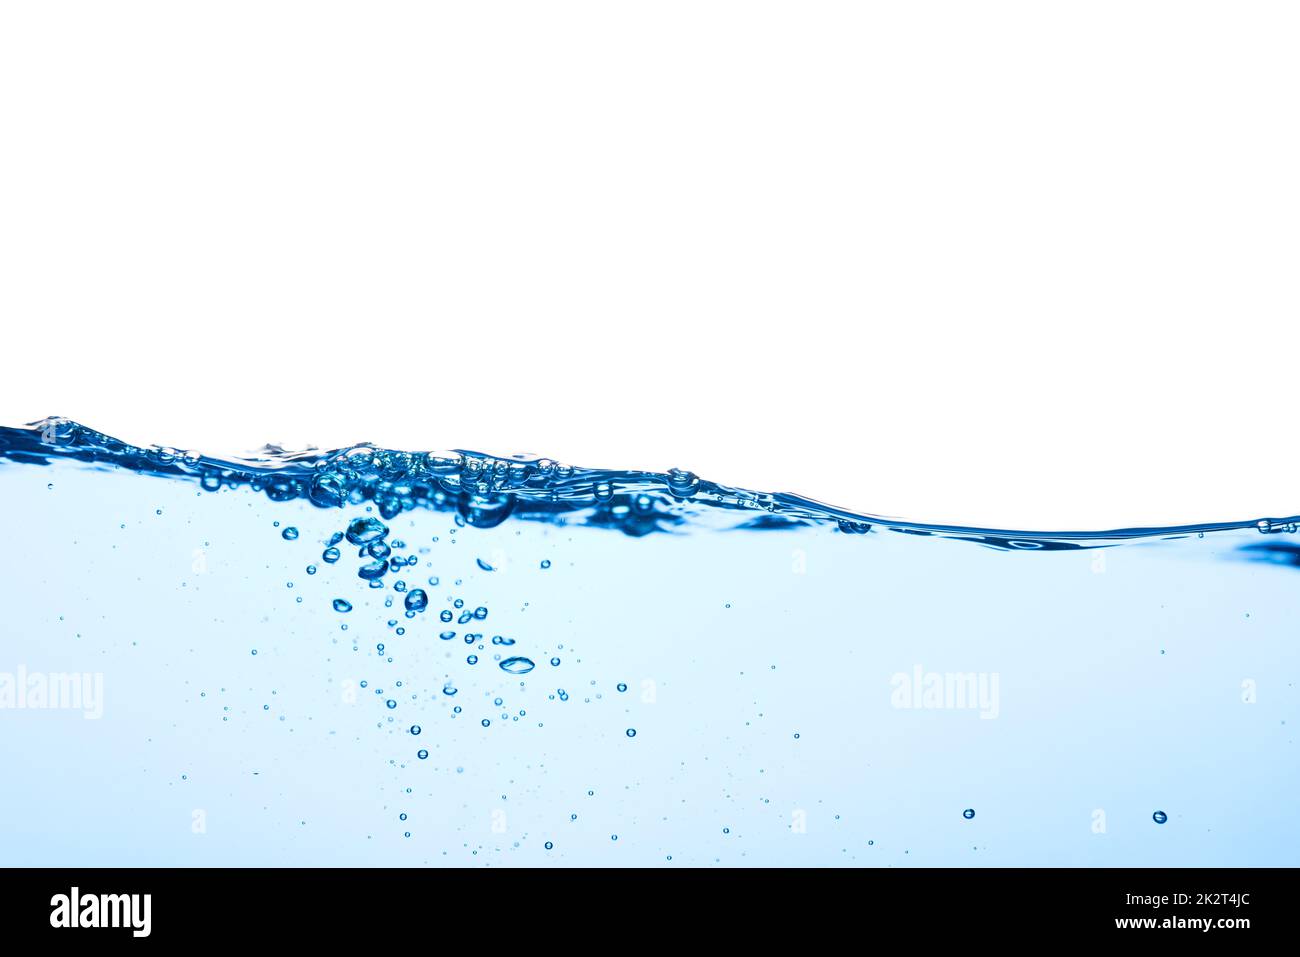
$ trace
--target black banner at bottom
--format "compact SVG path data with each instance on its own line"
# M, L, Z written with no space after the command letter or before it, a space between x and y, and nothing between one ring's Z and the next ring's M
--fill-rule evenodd
M868 931L933 943L950 940L994 946L1006 942L1108 938L1181 945L1198 938L1226 946L1284 935L1291 924L1296 871L1284 869L926 869L904 870L795 869L682 870L134 869L51 869L0 869L0 915L8 941L40 938L42 942L109 943L111 938L141 946L151 942L346 944L369 946L414 934L429 934L442 945L464 935L481 945L498 939L488 932L568 927L667 942L716 931L734 943L791 931L811 939Z

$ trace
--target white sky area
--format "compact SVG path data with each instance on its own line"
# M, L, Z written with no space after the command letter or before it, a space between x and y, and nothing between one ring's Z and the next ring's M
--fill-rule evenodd
M710 479L905 519L1030 529L1079 529L1240 519L1300 513L1294 368L1300 315L1300 7L1282 3L442 3L6 4L0 14L0 420L10 424L61 414L130 440L221 453L277 442L534 452L586 467L690 469Z

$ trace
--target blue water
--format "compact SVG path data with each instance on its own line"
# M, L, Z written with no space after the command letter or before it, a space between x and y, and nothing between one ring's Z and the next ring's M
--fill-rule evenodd
M0 430L0 500L7 505L0 692L1 864L738 865L1276 865L1300 863L1296 748L1300 559L1295 517L1099 533L1004 531L905 523L715 484L690 475L595 470L464 452L410 453L362 447L327 453L268 449L252 459L226 459L127 445L71 422Z

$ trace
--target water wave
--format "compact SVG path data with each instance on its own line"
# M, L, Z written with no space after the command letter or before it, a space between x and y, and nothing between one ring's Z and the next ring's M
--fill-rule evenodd
M717 529L778 530L828 523L847 535L883 531L959 539L1006 550L1095 548L1123 542L1254 528L1263 533L1294 532L1300 527L1300 515L1171 526L1128 527L1097 531L1042 531L999 529L900 520L831 506L797 494L754 491L705 480L684 468L660 472L574 467L544 457L492 455L470 450L407 451L384 448L365 443L335 450L290 450L270 445L246 456L212 456L169 447L134 445L57 415L19 427L0 426L0 460L42 465L58 459L196 482L209 491L245 486L275 501L304 499L321 508L343 508L371 501L385 519L418 508L457 512L468 526L493 527L508 518L612 528L633 536L699 527Z

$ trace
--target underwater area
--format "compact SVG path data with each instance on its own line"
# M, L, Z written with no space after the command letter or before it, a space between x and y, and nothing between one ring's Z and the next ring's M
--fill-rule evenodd
M0 429L0 486L9 546L0 585L0 756L8 773L0 799L2 865L761 866L1300 865L1296 683L1300 676L1300 540L1295 517L1091 533L958 528L856 515L799 497L721 486L682 470L659 473L593 469L461 451L407 452L361 446L329 452L269 449L245 459L129 445L71 421Z

